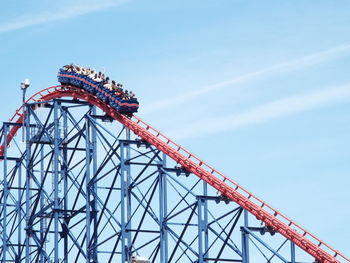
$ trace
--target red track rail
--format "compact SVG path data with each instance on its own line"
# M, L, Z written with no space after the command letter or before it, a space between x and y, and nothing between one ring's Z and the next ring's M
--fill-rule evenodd
M85 100L89 103L98 107L106 113L130 129L143 140L147 141L158 149L166 154L188 171L193 173L216 189L222 194L238 204L256 217L294 243L304 250L318 261L324 263L343 263L350 262L349 258L337 251L296 223L251 193L229 178L225 176L209 165L149 125L136 116L134 116L130 119L125 116L120 114L110 106L91 94L82 89L71 86L54 86L43 90L33 95L27 102L35 102L49 100L57 98L68 97ZM22 105L10 120L10 122L22 123ZM20 127L14 125L7 136L8 146ZM0 156L3 156L4 144L0 148Z

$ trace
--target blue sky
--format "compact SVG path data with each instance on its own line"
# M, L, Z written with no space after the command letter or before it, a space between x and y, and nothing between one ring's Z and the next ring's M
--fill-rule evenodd
M105 70L109 75L136 93L141 104L139 116L217 168L336 248L349 255L350 145L350 15L350 2L343 0L244 1L240 0L163 1L117 0L58 1L33 0L4 2L0 11L0 102L2 106L1 120L6 122L20 103L19 81L27 77L32 81L29 94L57 83L56 72L61 65L73 62Z

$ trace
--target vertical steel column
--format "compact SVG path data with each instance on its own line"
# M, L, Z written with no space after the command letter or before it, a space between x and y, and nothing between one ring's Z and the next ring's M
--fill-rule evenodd
M121 151L120 157L121 161L121 182L120 180L121 186L121 236L122 252L121 250L122 258L122 263L124 263L130 259L131 253L132 240L131 239L131 194L129 188L131 180L130 177L130 166L127 162L129 161L130 157L130 146L129 142L121 142L120 152ZM130 130L126 127L126 139L130 141Z
M121 146L121 152L120 156L121 164L121 174L120 178L121 196L121 247L122 245L121 250L122 259L121 263L125 263L127 260L126 252L127 252L125 239L126 241L126 225L125 220L126 222L125 216L126 218L125 211L125 194L126 196L125 189L125 185L126 183L124 177L125 179L125 155L124 144L122 141Z
M53 160L54 178L54 210L53 208L54 216L54 263L59 263L59 214L60 210L59 203L59 151L60 151L59 147L60 143L59 120L59 104L55 99L54 104L54 156Z
M66 107L62 109L63 123L63 131L62 152L62 156L63 158L61 166L61 176L63 179L63 197L64 195L63 204L63 219L65 223L66 224L64 225L68 227L69 221L67 218L68 216L67 209L68 211L68 186L67 169L68 169L67 165L68 161L67 156L67 142L66 144L68 133L68 122L67 109ZM63 231L64 247L64 263L68 263L68 233L68 229L65 227L65 231Z
M166 221L167 213L167 182L166 173L164 173L161 168L160 170L159 175L159 207L160 229L160 263L167 263L168 261L168 244L167 225ZM161 163L162 168L166 168L166 156L167 155L163 154L162 165Z
M42 146L42 147L40 150L40 159L41 157L40 164L40 177L41 183L44 183L45 170L44 161L44 146ZM46 241L44 241L45 233L45 222L47 219L43 217L42 217L40 221L40 239L42 243L43 241L43 246L44 246L46 246ZM41 212L44 208L45 203L44 202L44 198L45 198L41 190L40 195L40 210ZM44 247L40 254L40 263L44 263L45 259L44 253L45 249Z
M208 200L206 199L205 198L203 206L204 218L204 254L204 258L209 258L208 249L209 251L209 239L208 218ZM208 196L208 185L204 180L203 182L203 194L204 196ZM205 262L207 262L206 259Z
M132 226L131 225L131 218L132 214L131 207L131 191L130 187L131 183L131 168L129 163L128 163L124 166L126 173L126 182L127 182L125 190L126 190L127 204L127 218L126 233L128 241L128 247L127 249L128 257L128 261L131 256L132 243L131 230ZM130 146L129 142L126 148L126 158L127 162L129 162L131 157ZM126 127L126 140L129 141L131 140L130 131L130 129Z
M90 251L91 235L90 229L91 221L91 214L90 199L91 195L90 186L90 174L91 154L90 133L90 122L88 118L86 116L85 120L86 128L86 135L85 133L86 139L86 172L85 176L86 190L86 263L90 263L91 257Z
M295 243L291 242L291 263L296 263L295 254Z
M93 246L92 251L92 258L95 263L99 262L98 261L98 229L98 224L97 207L96 196L98 196L97 187L97 183L95 179L93 183L91 186L91 191L93 195L93 199L92 208L93 214L92 214L94 225L94 230L92 238L93 243L92 241ZM95 177L97 170L97 134L95 125L91 125L91 137L92 143L91 141L92 149L92 166L93 178ZM92 113L95 117L96 113L96 106L92 106Z
M204 263L203 248L203 241L204 223L202 217L203 203L203 199L200 197L199 196L197 201L198 203L198 263Z
M3 241L2 248L2 255L3 253L2 263L6 263L7 245L7 200L8 192L7 171L7 140L8 126L6 123L4 126L4 150L3 169L4 169L3 174L3 201L2 206L3 204L3 224L2 243Z
M25 199L26 205L25 226L26 232L25 247L25 259L26 263L28 263L31 261L30 244L31 233L30 218L30 211L31 183L31 152L30 131L30 113L29 106L25 104L26 110L26 120L24 123L26 143L26 184L25 182L26 188L26 201Z
M22 185L22 164L20 159L18 162L18 192L17 199L18 197L17 204L18 222L18 246L17 250L18 258L16 259L16 263L19 263L21 260L21 254L22 248L21 250L22 240L22 213L21 208L22 210L21 203Z
M206 182L203 182L203 197L199 197L197 198L198 206L198 252L199 256L198 263L205 263L207 262L206 258L208 258L208 249L209 245L208 234L208 205L207 198L206 198L208 194L208 186Z
M243 228L242 233L242 263L249 263L249 235ZM248 213L245 209L244 211L244 225L247 229L248 227Z

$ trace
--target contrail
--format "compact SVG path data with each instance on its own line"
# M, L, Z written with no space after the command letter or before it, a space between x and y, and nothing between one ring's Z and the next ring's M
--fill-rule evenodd
M14 20L6 23L0 24L0 33L12 32L17 30L34 26L45 24L51 22L68 19L99 11L112 7L114 7L130 1L128 0L110 0L106 1L94 1L80 2L80 4L73 4L73 1L67 2L65 8L61 10L54 10L42 13L29 15L18 17Z
M298 70L336 58L347 53L350 53L350 44L345 44L336 47L306 56L295 59L255 71L247 73L237 77L211 85L198 89L192 90L186 93L166 99L159 100L153 103L144 106L141 110L141 114L148 114L154 112L184 103L197 97L221 89L244 82L256 79L260 77L280 74L292 71Z
M170 138L185 139L237 129L244 127L264 123L279 118L314 109L341 102L350 101L350 84L346 85L319 90L315 92L292 96L261 105L240 113L231 114L226 116L204 119L188 125L184 125L184 128L172 130L166 133Z

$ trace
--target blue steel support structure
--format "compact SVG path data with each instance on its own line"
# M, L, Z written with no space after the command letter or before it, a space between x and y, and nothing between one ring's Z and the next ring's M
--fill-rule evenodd
M129 262L131 256L136 255L147 258L153 263L196 262L200 263L223 262L313 262L311 258L296 252L297 248L280 236L271 228L262 225L238 205L222 196L216 190L184 169L150 144L137 138L129 130L84 101L56 99L26 105L25 128L26 148L22 149L20 144L5 150L2 157L1 206L0 227L1 231L0 262L53 262L57 263L84 262ZM6 123L2 127L2 144L6 144L6 136L11 125L23 125ZM25 180L21 179L24 170ZM36 109L40 106L40 115Z

